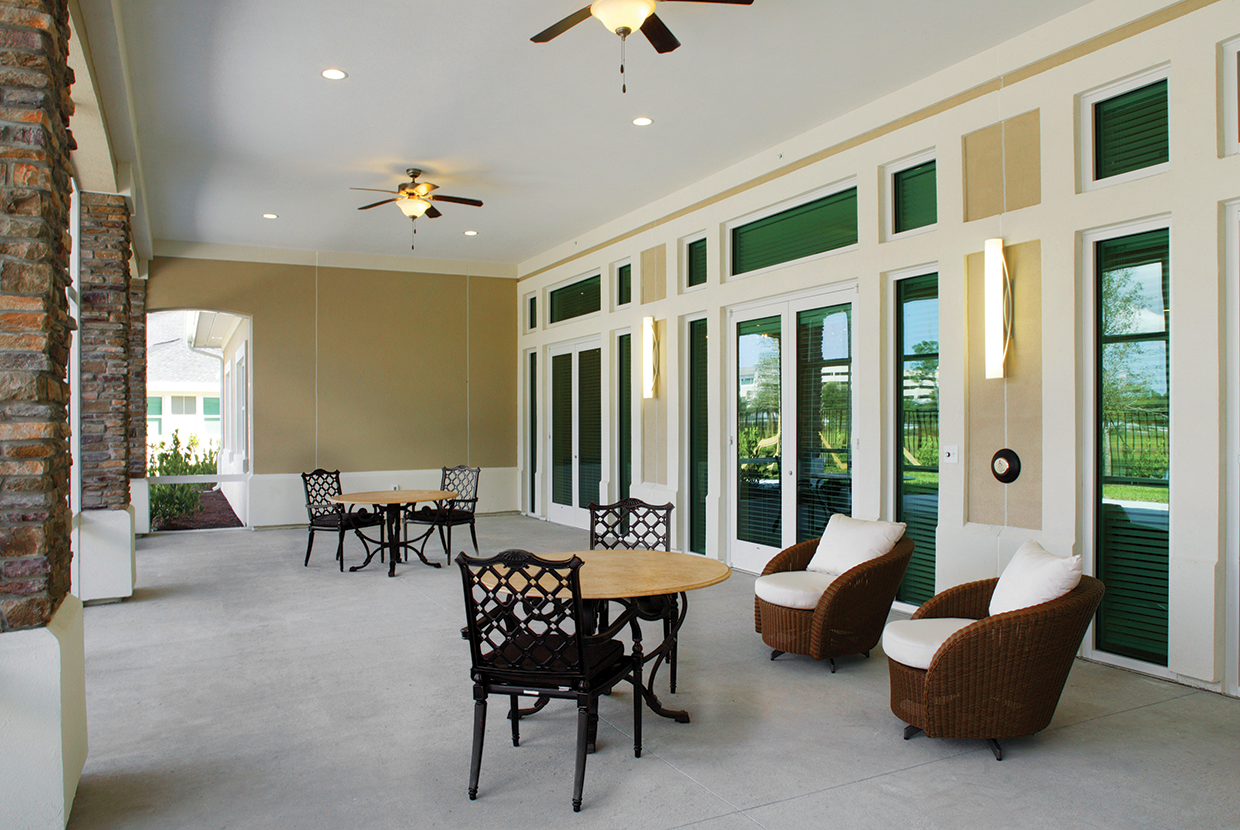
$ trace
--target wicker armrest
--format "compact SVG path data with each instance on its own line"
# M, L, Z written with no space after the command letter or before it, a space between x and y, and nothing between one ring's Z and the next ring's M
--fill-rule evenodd
M762 572L763 576L778 572L803 571L813 557L818 545L818 539L813 539L792 546L783 550L769 561Z
M988 616L990 599L998 581L998 577L989 579L966 583L949 588L937 594L918 608L911 619L953 617L975 619L979 620Z

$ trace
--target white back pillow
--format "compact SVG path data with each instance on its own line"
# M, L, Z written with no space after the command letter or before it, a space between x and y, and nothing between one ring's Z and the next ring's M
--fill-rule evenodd
M815 553L805 570L841 575L859 564L889 552L904 534L906 524L893 522L860 520L838 513L832 515L822 535Z
M1022 545L1005 568L994 590L989 606L989 613L993 615L1043 603L1067 594L1079 584L1082 569L1080 556L1062 557L1049 553L1035 541L1031 540Z

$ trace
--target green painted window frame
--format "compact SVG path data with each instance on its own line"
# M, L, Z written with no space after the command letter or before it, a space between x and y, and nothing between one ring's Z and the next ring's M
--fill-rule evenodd
M707 283L707 240L703 238L687 243L685 251L686 265L686 287L695 287Z
M550 292L550 322L553 324L600 311L601 307L601 277L597 274L554 290Z
M1094 181L1100 181L1169 162L1169 135L1168 78L1161 79L1093 103Z
M857 187L852 186L731 229L731 275L736 276L854 245L858 239Z
M936 159L932 159L895 172L892 176L892 212L893 232L897 234L937 224L937 186Z

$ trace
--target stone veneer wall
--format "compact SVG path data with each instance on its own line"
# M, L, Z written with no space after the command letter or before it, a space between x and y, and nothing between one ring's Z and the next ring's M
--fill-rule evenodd
M128 387L129 409L129 458L128 475L130 479L146 477L146 433L147 429L146 376L147 357L146 330L146 293L147 281L143 279L133 279L130 284L130 345Z
M124 196L85 192L80 195L80 287L81 295L80 372L82 509L125 509L130 502L129 486L132 391L130 385L131 303L129 211Z
M0 569L0 631L45 626L69 590L71 549L68 495L70 466L66 374L73 323L67 305L71 152L75 145L67 127L73 106L68 93L74 77L67 63L69 25L67 0L0 0Z

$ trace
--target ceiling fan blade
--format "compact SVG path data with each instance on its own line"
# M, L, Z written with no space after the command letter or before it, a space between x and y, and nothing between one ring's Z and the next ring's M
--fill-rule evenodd
M434 190L438 189L438 186L429 182L424 182L418 184L412 188L413 192L421 196L424 196Z
M360 188L352 187L348 189L362 191L377 192L397 194L399 191L384 190L380 189L364 188Z
M394 202L398 201L400 200L396 198L381 201L364 206L358 208L358 210L364 210Z
M433 205L425 211L424 216L432 219L441 217L442 213L438 211Z
M483 202L476 199L465 198L442 195L431 196L431 200L474 206L479 207L483 206Z
M575 26L591 16L590 5L564 18L531 38L531 42L544 43L549 41Z
M641 32L645 35L657 52L661 54L670 52L682 45L656 14L651 14L642 25Z

